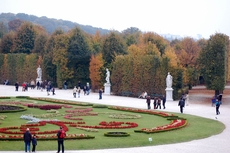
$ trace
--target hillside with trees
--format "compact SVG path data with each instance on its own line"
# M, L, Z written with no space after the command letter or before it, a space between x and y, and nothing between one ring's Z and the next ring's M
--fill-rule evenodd
M101 34L105 34L109 32L109 30L100 28L93 27L89 25L84 25L69 21L59 19L59 20L51 18L47 18L46 16L38 17L33 15L29 15L24 13L12 14L14 13L1 13L0 16L0 22L2 22L6 25L8 25L9 22L9 30L12 30L12 27L19 25L18 22L19 20L24 21L30 22L34 24L37 24L45 28L47 32L51 34L52 33L57 29L61 29L66 32L74 28L74 27L78 27L84 31L85 32L90 34L94 34L97 32L95 31L100 31ZM13 22L16 21L16 23Z

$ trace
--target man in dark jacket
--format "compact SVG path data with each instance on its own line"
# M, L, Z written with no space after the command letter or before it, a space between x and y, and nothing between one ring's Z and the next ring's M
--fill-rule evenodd
M180 102L179 100L178 106L180 106L180 112L183 113L183 107L185 106L185 102L181 96Z
M62 153L64 153L64 138L65 137L61 138L61 134L63 130L61 126L60 129L57 134L58 140L58 149L57 153L61 152L60 151L60 146L62 146ZM65 135L66 135L66 134L65 133Z
M29 128L27 128L25 133L24 134L24 138L25 148L25 152L28 152L26 151L30 152L30 145L32 138L32 136L29 130Z

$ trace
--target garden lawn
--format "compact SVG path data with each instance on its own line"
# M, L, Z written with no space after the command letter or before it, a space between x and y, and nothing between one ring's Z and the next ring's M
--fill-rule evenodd
M130 147L149 146L176 143L190 141L204 138L221 133L225 127L222 123L218 121L190 115L173 113L171 113L180 117L186 118L188 122L187 126L183 128L175 130L151 134L139 133L135 133L134 130L139 130L143 128L152 128L157 126L166 125L172 122L163 117L153 115L114 110L106 108L94 108L91 106L81 106L73 105L72 104L73 108L63 108L58 110L62 116L54 117L48 119L57 119L62 121L66 121L77 122L81 120L69 120L64 118L63 115L66 114L65 110L75 110L75 108L82 109L88 108L92 108L94 113L96 112L99 114L96 116L73 116L75 117L82 118L86 125L99 125L100 122L104 121L108 122L112 121L123 122L134 122L138 124L138 127L125 129L98 129L98 132L90 132L74 128L76 127L70 127L66 124L69 129L66 134L87 134L95 137L94 139L70 140L65 140L65 150L91 150L95 149L116 148L125 148ZM27 120L20 119L20 115L30 114L35 115L48 114L45 110L41 110L37 108L27 108L27 110L23 112L7 113L0 113L0 115L5 115L8 117L3 120L0 120L0 128L4 127L19 126L19 128L21 124L26 124ZM21 141L0 141L0 150L11 151L24 150L24 144L23 140ZM57 140L41 141L38 140L37 150L57 150ZM0 100L0 105L2 102L13 101L19 101L25 103L32 102L38 104L52 104L59 105L56 103L52 103L43 101L11 98L10 100L4 99ZM141 115L141 118L133 119L118 119L110 118L109 115L110 113L119 114L123 113L129 115ZM105 137L104 134L106 132L126 132L131 135L127 137ZM59 129L59 127L51 124L47 124L46 126L39 126L40 131L53 130ZM153 141L151 143L147 140L151 137Z

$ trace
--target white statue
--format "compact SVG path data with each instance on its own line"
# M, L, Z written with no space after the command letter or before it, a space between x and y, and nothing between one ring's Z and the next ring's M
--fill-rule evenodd
M109 72L108 68L106 68L106 80L105 78L106 82L106 83L110 83L110 70Z
M42 76L42 71L40 67L40 64L39 67L37 69L37 76L38 74L37 78L41 78Z
M169 72L168 73L168 74L166 78L166 86L167 88L171 88L172 86L172 81L173 77L171 76Z

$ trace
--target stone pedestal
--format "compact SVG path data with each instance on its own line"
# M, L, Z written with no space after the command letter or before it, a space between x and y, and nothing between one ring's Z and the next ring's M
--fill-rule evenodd
M165 89L166 93L166 101L168 102L169 101L173 101L172 94L173 96L173 89L171 88L167 88Z
M36 83L39 82L41 83L42 79L40 78L36 78Z
M104 94L110 95L111 91L111 84L109 83L105 83L104 86Z

